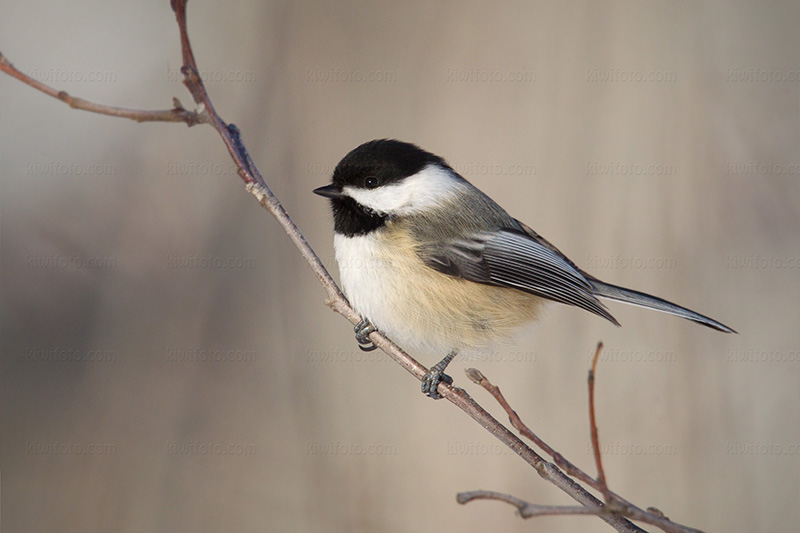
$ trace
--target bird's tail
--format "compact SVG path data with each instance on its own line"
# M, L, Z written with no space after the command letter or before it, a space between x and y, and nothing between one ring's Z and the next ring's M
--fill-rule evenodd
M719 331L730 333L736 333L736 331L715 320L657 297L633 290L605 283L592 278L591 282L595 289L595 294L600 297L660 311L690 320Z

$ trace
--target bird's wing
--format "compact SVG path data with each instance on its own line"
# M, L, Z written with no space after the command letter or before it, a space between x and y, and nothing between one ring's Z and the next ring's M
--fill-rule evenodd
M594 296L664 312L687 319L716 330L728 333L736 333L733 329L711 318L658 297L630 289L606 283L583 271L576 266L562 253L553 245L526 225L516 220L523 231L534 240L561 257L583 276L592 286Z
M430 267L445 274L475 282L515 289L555 301L579 307L603 317L615 324L619 324L594 294L594 289L588 278L559 251L521 223L519 228L509 228L486 232L477 232L451 240L429 244L421 248L420 253L425 263Z

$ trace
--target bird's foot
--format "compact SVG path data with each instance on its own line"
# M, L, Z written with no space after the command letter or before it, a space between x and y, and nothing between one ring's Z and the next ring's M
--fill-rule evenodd
M370 333L377 331L377 329L367 318L362 318L354 328L356 339L359 345L359 348L364 351L372 351L378 348L369 337Z
M442 399L442 395L438 393L438 386L440 382L450 384L454 383L452 377L441 371L435 372L433 369L426 373L422 380L421 391L424 394L435 400Z
M449 385L453 383L453 378L443 372L450 362L455 356L457 352L453 351L438 363L432 367L423 377L421 387L421 391L426 395L433 399L437 400L443 397L438 391L438 386L441 381Z

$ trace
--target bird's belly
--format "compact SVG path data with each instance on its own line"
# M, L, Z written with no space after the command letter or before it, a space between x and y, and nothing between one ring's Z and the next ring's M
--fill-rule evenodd
M516 290L480 284L445 275L426 266L416 254L400 253L400 250L410 250L410 243L400 242L398 237L390 233L374 232L366 236L347 237L339 235L335 236L335 247L343 289L355 310L400 344L438 353L484 347L496 340L507 338L520 325L535 319L543 303L542 299Z

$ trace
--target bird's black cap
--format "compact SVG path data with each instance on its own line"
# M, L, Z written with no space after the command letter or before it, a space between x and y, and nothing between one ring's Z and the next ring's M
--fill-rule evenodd
M334 232L348 236L363 235L383 226L388 218L361 205L341 191L346 186L361 188L375 188L396 182L417 173L430 164L436 164L450 168L442 158L424 150L413 144L391 139L380 139L365 143L352 150L338 163L333 173L332 184L317 188L313 192L321 196L330 198L334 216Z
M334 171L332 179L333 184L341 188L345 186L366 187L365 180L369 177L376 179L377 183L372 184L369 188L374 188L401 180L417 173L429 164L447 165L442 158L424 150L413 144L391 139L380 139L365 143L352 150L339 162Z

